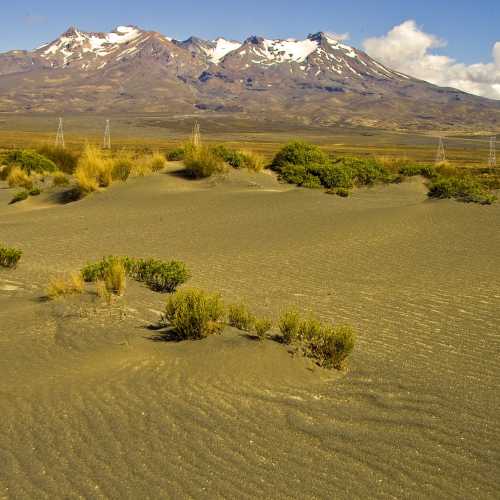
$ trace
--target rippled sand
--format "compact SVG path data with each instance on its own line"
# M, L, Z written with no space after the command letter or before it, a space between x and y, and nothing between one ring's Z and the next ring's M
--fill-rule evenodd
M171 174L133 180L71 205L57 205L47 196L7 207L12 192L0 188L0 241L22 247L26 253L17 271L0 271L0 498L368 498L498 498L500 480L500 206L482 207L447 201L428 201L419 181L359 191L348 201L316 191L286 188L266 174L252 176L238 173L223 183L189 182ZM164 298L130 282L125 299L110 308L99 304L91 295L48 304L39 300L49 277L110 253L184 259L194 273L190 284L221 292L227 301L243 299L258 313L276 316L283 305L294 304L325 319L354 324L359 332L358 345L347 373L325 371L289 354L284 346L271 341L255 342L230 329L222 336L199 342L177 343L154 342L154 333L144 327L157 320Z

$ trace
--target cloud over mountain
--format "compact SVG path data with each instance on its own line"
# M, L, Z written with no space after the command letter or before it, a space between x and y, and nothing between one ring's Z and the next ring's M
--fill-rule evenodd
M392 68L429 82L442 86L457 88L467 92L495 99L500 99L500 41L493 46L493 62L468 65L459 62L449 57L435 53L435 49L445 46L446 42L433 35L424 31L412 20L408 20L390 30L386 35L365 40L363 46L368 54Z

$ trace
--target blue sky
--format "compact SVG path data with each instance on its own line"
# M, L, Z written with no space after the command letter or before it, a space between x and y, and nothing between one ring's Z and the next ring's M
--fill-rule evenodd
M182 40L192 34L206 38L221 36L243 40L252 33L272 37L305 37L309 32L326 31L351 34L350 44L361 47L364 39L385 34L393 27L411 18L426 31L446 40L448 45L439 49L439 53L447 55L467 64L491 61L492 45L500 39L500 0L478 0L474 2L458 0L415 1L375 0L345 0L341 2L314 0L256 0L244 2L236 0L206 1L182 0L139 0L127 1L107 0L65 1L55 0L45 1L26 0L2 3L0 22L0 52L16 48L30 49L55 38L70 25L75 25L83 30L108 31L119 24L136 24L146 29L153 29Z

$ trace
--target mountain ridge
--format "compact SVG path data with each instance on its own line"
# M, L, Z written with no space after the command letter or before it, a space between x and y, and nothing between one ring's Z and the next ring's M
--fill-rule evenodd
M323 125L338 124L409 129L486 128L496 130L500 128L500 101L494 101L453 89L439 87L393 70L376 61L364 52L348 45L325 32L310 34L304 39L269 39L252 35L242 42L221 38L206 40L194 36L180 42L157 32L143 30L130 24L106 33L82 31L72 26L56 39L31 51L12 51L0 54L0 112L103 112L107 110L178 113L230 113L254 120L288 120Z

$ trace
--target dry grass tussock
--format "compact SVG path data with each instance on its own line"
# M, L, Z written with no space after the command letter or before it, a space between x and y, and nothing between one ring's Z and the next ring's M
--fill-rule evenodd
M191 146L185 153L184 163L187 174L194 178L204 178L209 177L214 174L226 172L227 166L221 157L214 152L210 147L203 145L200 146L196 147Z
M84 282L80 273L72 273L68 276L58 277L52 279L47 288L46 293L47 297L52 300L65 296L75 294L81 294L84 290Z
M88 194L97 190L101 187L107 187L113 182L113 163L111 159L105 157L100 149L92 145L87 144L79 160L75 173L75 179L78 187L82 194Z
M7 181L10 187L21 187L30 190L33 188L33 181L31 177L22 169L18 166L13 166L10 171L7 177Z
M245 156L245 167L250 170L255 172L259 172L263 170L266 164L266 162L263 156L255 152L251 151L244 150L240 152Z

